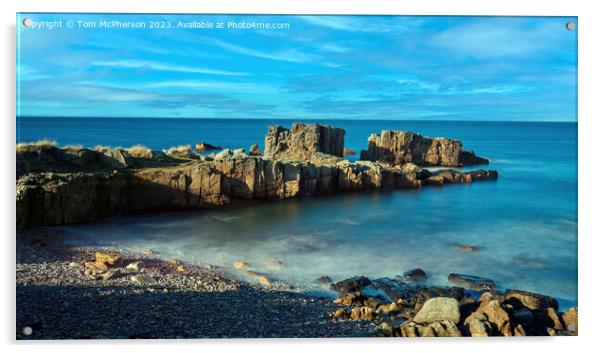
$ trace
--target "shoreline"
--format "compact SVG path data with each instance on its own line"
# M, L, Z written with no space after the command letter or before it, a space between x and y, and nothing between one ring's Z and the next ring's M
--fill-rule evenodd
M465 311L471 310L487 296L494 298L500 295L495 291L481 291L481 298L458 287L437 287L416 285L409 281L393 284L360 276L330 284L341 296L333 301L331 297L305 293L286 283L279 281L264 283L260 280L255 283L238 278L225 269L195 266L176 259L163 260L151 253L132 253L116 248L70 246L65 243L66 232L53 228L33 228L17 232L17 339L157 338L246 338L269 337L329 337L430 336L432 331L435 336L471 335L471 324L449 326L442 321L444 329L414 322L425 302L434 298L457 298L463 321L470 317ZM94 261L95 252L111 253L117 251L123 258L115 274L104 280L104 274L91 278L86 273L85 261ZM564 325L555 323L556 329L537 328L549 334L576 335L576 330L566 331ZM404 297L388 303L382 300L383 289L388 294L398 292ZM527 335L524 329L517 330L514 323L514 331L508 335ZM531 298L549 298L541 301L555 301L548 297L537 295ZM501 335L505 332L492 330L489 335ZM130 265L141 261L138 270ZM544 312L548 315L551 308L546 306ZM562 318L562 312L553 317ZM27 328L33 332L27 336Z

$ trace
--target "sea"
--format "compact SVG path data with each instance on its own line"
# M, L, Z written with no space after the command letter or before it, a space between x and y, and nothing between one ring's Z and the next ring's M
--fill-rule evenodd
M500 289L514 288L542 293L556 297L563 306L577 304L577 243L578 237L577 194L577 122L406 121L373 120L302 120L302 122L328 124L346 129L345 146L358 152L348 158L355 161L366 146L368 135L387 129L412 131L431 137L440 136L463 140L463 147L491 160L486 168L498 170L498 181L408 190L345 193L332 196L289 200L213 210L127 215L95 223L63 227L78 236L73 241L78 244L119 247L134 251L150 248L162 258L177 258L201 265L209 264L231 269L234 261L245 261L255 270L271 277L311 288L314 279L326 275L336 281L357 275L365 275L371 278L393 277L416 267L424 268L432 285L449 285L447 278L451 272L492 278ZM42 118L26 117L17 120L17 142L29 142L45 138L57 141L58 145L70 145L127 147L138 143L157 150L201 141L227 148L246 148L255 143L263 147L263 137L269 125L291 126L293 120L238 119L123 118ZM476 247L474 251L461 251L463 244Z

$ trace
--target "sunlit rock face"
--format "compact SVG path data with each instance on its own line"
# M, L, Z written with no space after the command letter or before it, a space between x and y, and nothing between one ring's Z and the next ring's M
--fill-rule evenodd
M489 160L475 156L474 152L462 150L462 141L439 137L435 138L425 137L416 133L404 131L385 130L378 134L372 134L368 139L368 149L361 151L360 160L379 161L388 162L396 164L402 164L410 162L424 166L437 166L456 167L471 164L486 164Z
M339 157L343 157L344 153L344 143L345 129L315 124L293 123L290 130L279 126L270 126L265 138L265 155L276 158L281 158L303 160L307 160L312 153L318 152Z

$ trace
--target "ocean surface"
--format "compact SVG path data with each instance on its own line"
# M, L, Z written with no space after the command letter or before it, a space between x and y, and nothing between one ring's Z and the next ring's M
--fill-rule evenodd
M518 288L552 295L566 303L577 303L577 123L485 122L349 120L306 121L334 125L346 129L345 147L357 150L357 158L369 135L384 129L410 130L429 136L443 136L462 140L465 147L492 161L488 168L499 171L498 181L410 190L345 194L311 199L290 200L221 210L124 216L92 224L65 227L78 234L76 242L92 245L117 246L137 251L149 247L165 258L175 257L201 264L207 263L231 268L235 260L250 262L253 269L284 280L306 285L319 276L327 275L336 280L362 274L370 277L393 276L419 266L428 273L433 284L447 285L447 274L454 272L493 278L500 288ZM22 118L17 123L17 142L27 142L45 138L55 140L61 145L74 144L92 147L97 145L128 146L140 143L157 150L202 141L228 148L246 148L257 142L261 147L268 124L277 124L290 127L291 120L259 120L44 118ZM459 244L477 246L477 251L467 252L458 249Z

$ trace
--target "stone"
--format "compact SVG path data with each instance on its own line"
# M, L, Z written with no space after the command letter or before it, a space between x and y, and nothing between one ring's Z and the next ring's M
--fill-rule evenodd
M493 280L487 278L463 274L451 273L448 277L449 281L457 285L468 289L477 290L495 290L496 286Z
M531 310L544 310L551 306L554 310L558 310L558 302L554 299L548 296L530 292L519 290L511 289L507 289L504 294L505 298L505 302L509 303L518 308L523 307L527 308Z
M81 268L83 264L75 262L70 262L68 265L69 267L74 268Z
M353 320L366 320L370 321L374 319L375 315L374 309L370 307L364 306L365 307L354 308L351 310L350 319Z
M349 316L349 314L345 308L338 308L337 310L330 314L331 317L339 319L347 319Z
M562 331L565 329L563 324L557 314L555 309L551 307L547 307L544 312L545 318L547 325L557 331Z
M116 266L120 264L122 259L121 255L119 253L97 252L95 254L96 262L99 263L104 263L110 266Z
M249 151L249 155L254 156L258 156L262 155L261 149L260 149L259 145L255 144L254 144L250 146Z
M457 249L461 251L469 252L473 252L479 249L479 247L471 245L460 244L456 246Z
M480 312L474 312L465 319L464 324L467 328L471 336L476 337L484 337L489 336L492 332L492 328L490 323L488 322L486 317Z
M346 305L359 304L363 304L366 299L368 299L367 297L362 294L362 292L356 292L352 293L347 293L340 297L334 300L333 303L338 304Z
M410 270L403 273L402 278L414 281L418 281L425 280L427 277L426 273L420 268L417 268Z
M126 269L131 270L138 272L144 267L144 265L142 261L137 261L129 263L126 267Z
M134 283L135 283L139 285L147 285L151 284L155 282L154 278L148 275L140 274L136 275L134 275L130 277L130 280Z
M330 284L332 283L332 279L328 276L324 275L326 276L321 276L315 279L313 282L316 283L325 285Z
M221 150L222 148L218 146L213 145L208 143L202 142L198 142L195 146L196 150L200 152L215 150Z
M577 307L572 307L568 309L562 314L562 319L565 325L567 332L571 335L577 335L578 333L578 311Z
M512 332L509 314L503 309L499 301L495 300L490 300L488 301L483 301L480 305L475 312L480 314L484 316L491 325L493 335L510 336L512 335Z
M421 324L411 321L407 321L399 326L401 337L461 337L461 332L453 321L445 320L443 321L438 321L427 325Z
M434 138L424 137L419 134L413 132L403 131L383 130L380 134L372 134L368 139L368 148L361 151L360 158L362 160L391 162L399 165L410 162L420 165L456 167L471 164L489 163L486 159L474 156L473 151L463 151L461 141L438 137Z
M372 283L370 279L364 276L358 276L347 279L331 284L331 289L340 293L340 294L344 294L356 292L361 292L364 288Z
M184 265L180 264L179 266L178 264L177 271L181 273L187 272L186 271L186 267Z
M459 323L460 319L459 303L456 299L445 297L436 297L428 300L423 304L420 310L412 320L418 323L431 323L437 321L449 320L455 323Z
M145 248L143 252L144 252L145 255L149 255L153 254L153 250L149 248Z
M250 264L244 261L240 260L233 262L233 267L236 269L243 270L241 269L248 270L251 268Z
M91 274L100 274L105 272L109 269L107 264L103 263L95 262L85 262L84 265L85 269L89 270Z
M375 331L375 335L378 337L393 337L393 334L394 330L392 326L392 325L387 322L382 322L376 327Z
M271 157L286 158L297 160L306 160L311 159L312 154L318 152L339 157L343 157L344 151L344 140L345 130L334 127L316 124L293 123L290 130L279 126L270 126L265 137L265 149L264 154Z
M105 281L115 278L119 273L119 269L109 269L108 271L103 274L102 275L102 280L106 280Z

